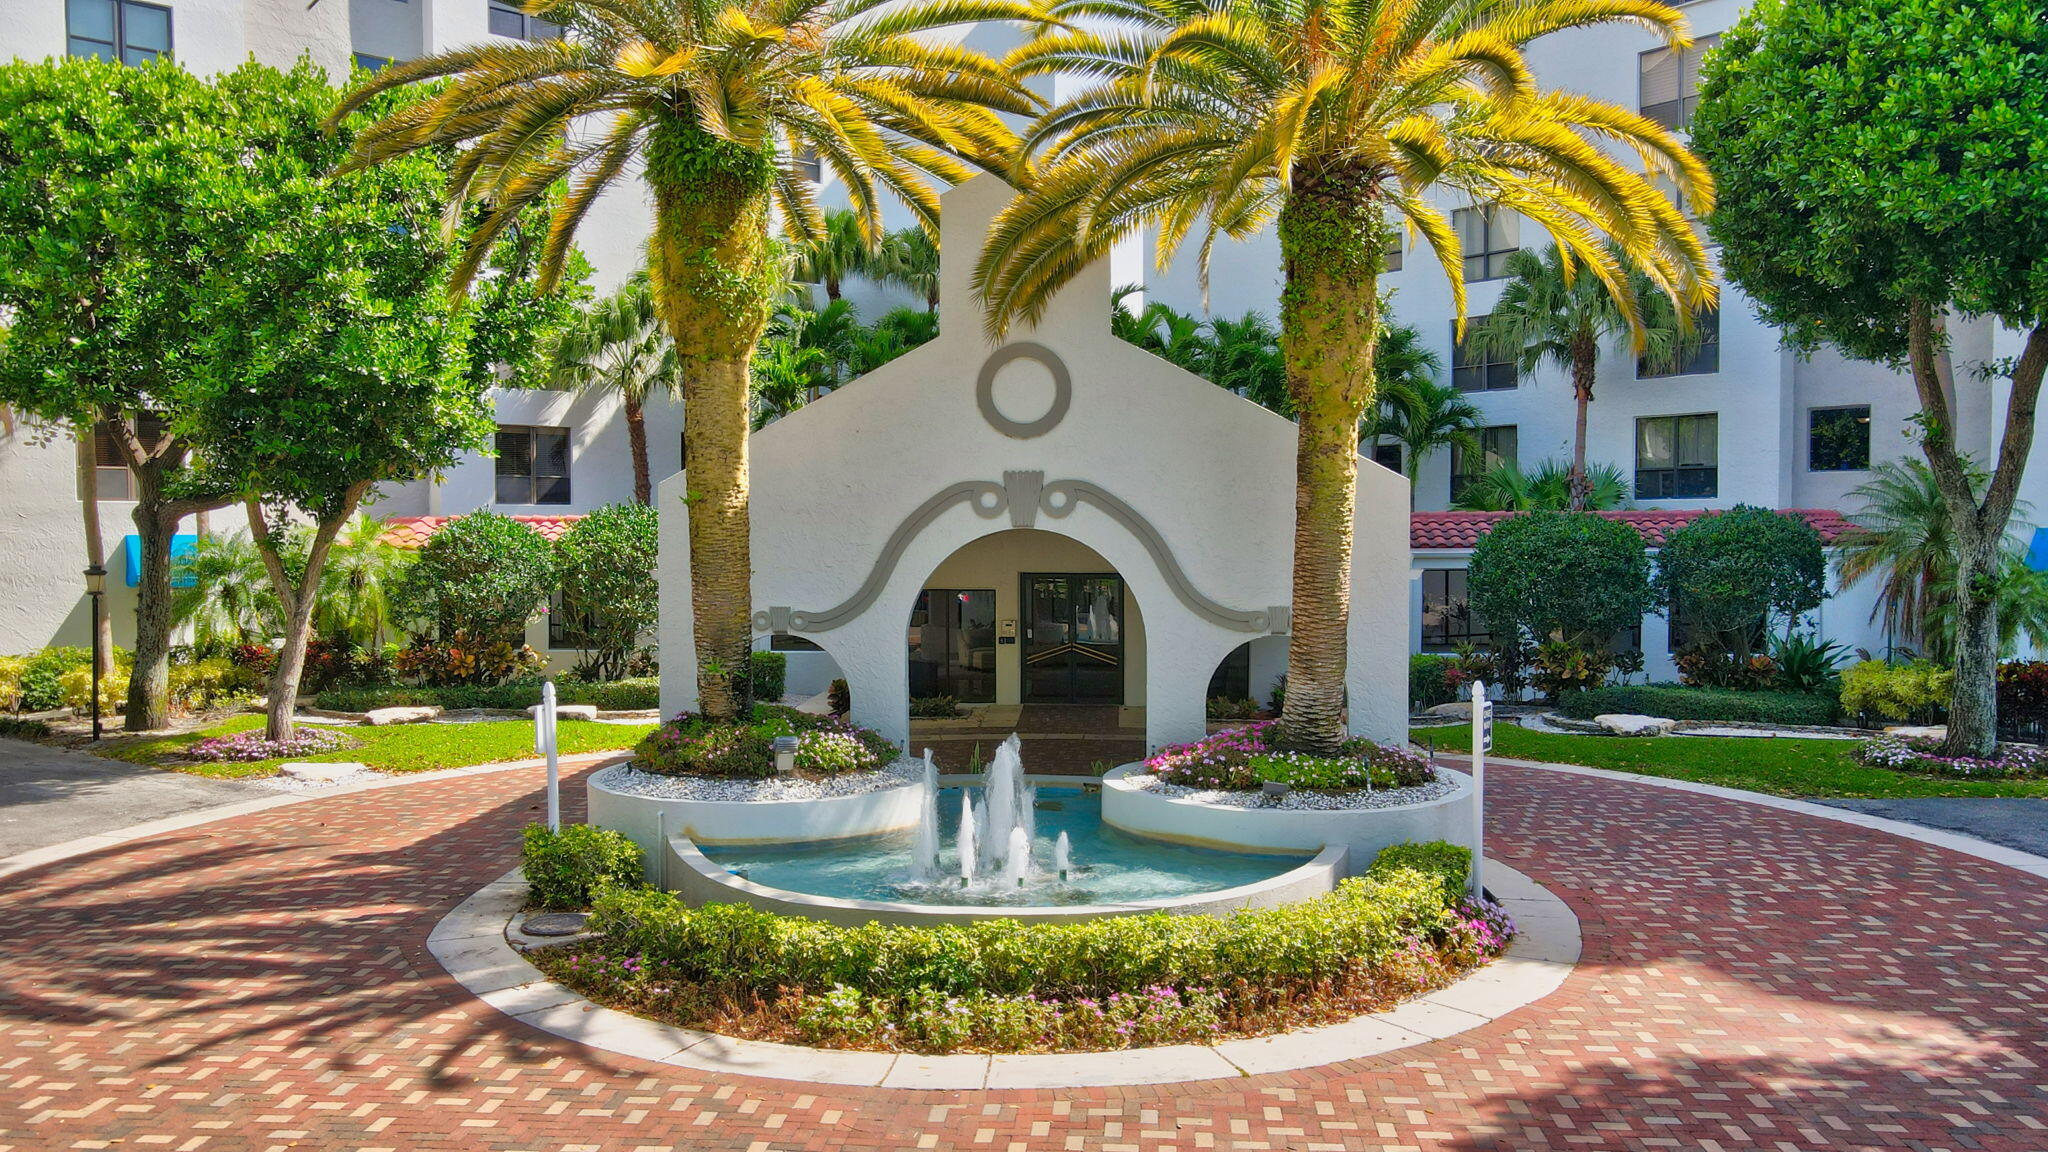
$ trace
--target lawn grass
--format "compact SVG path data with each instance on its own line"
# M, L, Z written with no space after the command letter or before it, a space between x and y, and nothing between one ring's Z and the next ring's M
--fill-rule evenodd
M275 775L282 762L360 762L379 772L406 773L534 758L534 726L530 721L513 720L455 724L422 723L381 727L345 727L333 729L359 742L357 746L311 755L252 762L208 763L163 763L197 740L261 728L265 720L260 715L244 715L197 732L104 745L98 754L133 763L151 765L214 778L249 778ZM630 748L655 727L565 720L558 725L558 748L564 755Z
M1855 746L1851 741L1786 738L1619 737L1536 732L1503 722L1496 725L1493 755L1509 758L1576 765L1700 782L1789 797L1860 798L2048 796L2048 780L1968 780L1910 774L1857 764L1848 754ZM1413 729L1413 738L1447 752L1469 752L1469 725Z

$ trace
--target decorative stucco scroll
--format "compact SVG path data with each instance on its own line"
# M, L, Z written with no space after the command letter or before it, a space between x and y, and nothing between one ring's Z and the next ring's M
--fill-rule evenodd
M1047 484L1041 471L1005 472L1002 484L973 480L951 485L920 505L889 537L866 579L850 598L828 609L812 612L776 606L754 613L754 628L764 632L825 632L839 627L863 614L879 596L910 543L926 527L953 506L964 502L982 519L995 519L1007 513L1014 528L1034 528L1040 512L1052 519L1064 519L1080 504L1092 504L1125 528L1143 546L1182 605L1202 619L1235 631L1258 634L1287 632L1291 622L1289 606L1274 606L1261 610L1235 610L1212 599L1197 589L1158 530L1132 506L1092 482L1068 479Z

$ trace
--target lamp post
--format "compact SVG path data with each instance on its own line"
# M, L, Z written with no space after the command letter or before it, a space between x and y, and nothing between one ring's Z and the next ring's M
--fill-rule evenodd
M86 589L91 602L92 654L92 681L91 700L92 738L96 743L102 738L101 695L101 668L103 656L100 625L107 570L96 562L84 570Z

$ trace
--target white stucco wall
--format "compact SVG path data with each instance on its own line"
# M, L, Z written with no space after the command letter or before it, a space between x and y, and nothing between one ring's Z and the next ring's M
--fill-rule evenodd
M1037 341L1059 356L1072 376L1071 408L1057 426L1037 438L1015 439L985 421L976 405L975 379L995 347L984 339L964 260L946 266L941 337L756 434L752 442L754 609L819 613L855 595L893 533L934 494L963 481L1003 484L1005 472L1041 472L1045 482L1086 481L1122 500L1162 536L1195 590L1231 610L1258 613L1290 601L1294 437L1292 424L1110 336L1106 303L1110 288L1107 261L1092 267L1054 301L1036 329L1012 331L1009 342ZM1204 732L1204 690L1218 660L1262 631L1235 631L1187 610L1140 539L1103 509L1081 502L1062 517L1034 508L1024 524L955 504L908 540L870 608L836 629L803 633L829 651L852 685L856 719L897 739L908 736L904 614L932 571L969 542L1022 526L1075 538L1114 567L1145 614L1147 741L1157 744L1193 738ZM1406 713L1407 495L1401 479L1366 466L1360 479L1349 681L1353 730L1387 740L1401 737ZM663 708L671 713L695 705L683 478L661 485ZM983 177L946 194L944 251L971 255L1010 189ZM994 400L1013 420L1030 421L1043 413L1052 388L1042 367L1016 361L996 377Z

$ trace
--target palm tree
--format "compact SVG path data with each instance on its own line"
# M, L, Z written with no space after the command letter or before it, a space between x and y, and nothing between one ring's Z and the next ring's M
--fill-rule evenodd
M1410 324L1388 324L1383 327L1376 344L1373 362L1375 377L1375 402L1368 408L1360 428L1361 440L1376 445L1383 434L1392 410L1404 406L1414 408L1417 398L1436 383L1442 360L1425 343L1419 330ZM1474 431L1478 426L1478 409L1467 402L1463 407L1471 411ZM1412 467L1408 472L1412 481L1414 473Z
M178 576L171 617L173 628L191 624L196 644L202 650L247 643L261 643L282 631L284 620L262 555L247 536L212 533L198 538L189 556L175 560Z
M1433 453L1452 448L1475 454L1483 450L1478 436L1484 424L1482 412L1463 394L1448 385L1428 377L1410 380L1386 398L1373 426L1373 435L1402 445L1404 470L1412 485L1418 478L1421 461Z
M758 430L774 420L793 412L807 403L831 370L827 353L816 347L803 345L793 337L785 335L769 335L751 362L750 400L752 411L752 429Z
M923 227L911 227L892 232L884 240L874 272L882 282L898 284L915 293L925 301L927 313L936 313L940 290L939 248L932 234Z
M634 473L634 499L643 505L653 503L644 410L647 399L658 391L673 396L682 390L680 362L645 276L636 276L571 322L554 345L550 371L553 382L567 389L617 393L620 398L627 426Z
M1540 254L1524 249L1511 254L1506 265L1510 279L1488 319L1467 338L1478 347L1516 360L1522 372L1530 372L1546 361L1570 372L1576 401L1575 435L1570 471L1571 511L1586 511L1590 484L1586 463L1588 408L1594 397L1598 358L1603 345L1626 339L1651 365L1672 366L1693 323L1689 313L1682 313L1648 276L1632 270L1617 289L1598 277L1582 275L1569 256L1554 244ZM1629 257L1615 245L1609 245L1610 259L1625 267Z
M386 523L367 514L359 514L335 539L322 571L313 624L322 635L345 637L364 648L378 649L395 627L393 596L415 554L385 541Z
M1253 310L1237 320L1213 318L1206 325L1211 346L1205 357L1207 377L1215 384L1269 408L1285 402L1285 366L1280 349L1278 329L1263 315Z
M1019 74L1079 74L1089 80L1032 125L1013 173L1024 192L996 219L975 273L994 333L1038 320L1059 288L1135 230L1156 225L1162 262L1199 230L1202 267L1219 234L1241 239L1276 223L1285 280L1279 317L1299 440L1288 685L1279 738L1287 747L1330 752L1343 738L1358 428L1373 399L1383 257L1406 224L1425 240L1449 276L1458 312L1466 307L1459 238L1436 199L1449 192L1526 216L1549 232L1585 272L1622 291L1629 273L1604 243L1611 236L1663 292L1694 305L1713 298L1702 241L1651 175L1667 176L1703 212L1713 203L1710 176L1670 132L1634 112L1576 94L1540 91L1521 54L1522 46L1558 30L1614 22L1632 23L1677 46L1688 42L1680 13L1653 0L1406 0L1389 4L1288 0L1050 0L1052 20L1077 19L1010 54ZM1606 146L1642 160L1648 172L1617 161ZM1086 20L1108 10L1112 25Z
M1468 482L1453 505L1458 509L1481 511L1603 511L1631 507L1629 480L1619 468L1610 464L1593 464L1580 469L1569 463L1545 459L1533 472L1524 473L1515 462L1505 461Z
M2048 647L2048 575L2029 566L2025 550L2008 541L1999 559L1993 596L1997 607L1999 657L2006 660L2016 654L2018 641L2022 633L2037 648ZM1941 664L1953 663L1961 626L1956 586L1955 566L1951 561L1947 570L1929 588L1923 627L1925 656Z
M841 301L843 280L850 275L874 276L879 263L879 247L864 230L859 215L851 210L842 209L825 212L822 234L796 246L795 277L805 283L822 283L829 303Z
M904 201L925 227L937 226L937 181L949 184L1007 166L1017 139L998 114L1031 114L1040 103L999 63L946 37L945 30L985 21L1035 19L1025 0L920 0L883 6L872 0L526 0L525 11L568 26L565 38L477 44L394 65L364 80L339 103L336 122L383 92L421 82L446 81L437 94L394 113L359 137L352 164L371 164L419 149L457 149L449 206L451 218L472 198L488 206L451 278L466 288L503 229L563 182L536 278L541 291L554 289L577 230L605 189L643 180L655 208L649 247L650 290L680 358L687 415L684 435L690 468L689 529L699 706L710 717L731 718L746 706L752 608L748 499L749 364L785 273L771 230L779 224L801 241L818 241L825 229L812 184L797 171L795 158L812 152L844 184L866 238L880 240L883 197Z

